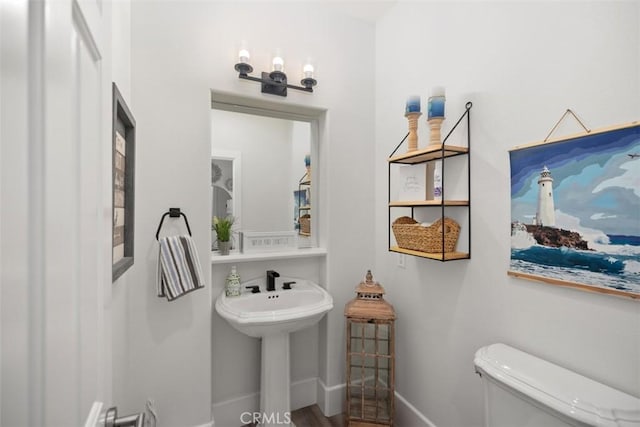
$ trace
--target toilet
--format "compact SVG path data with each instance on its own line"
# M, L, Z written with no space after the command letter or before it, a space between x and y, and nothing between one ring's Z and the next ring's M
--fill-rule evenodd
M485 407L485 427L560 427L573 426L640 427L640 399L622 392L561 367L501 343L497 343L481 348L476 352L474 362L476 371L481 377L484 385Z

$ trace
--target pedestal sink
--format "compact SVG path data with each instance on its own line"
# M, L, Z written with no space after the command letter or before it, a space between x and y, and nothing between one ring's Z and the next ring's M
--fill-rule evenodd
M260 410L262 418L259 425L265 427L293 425L290 421L290 378L289 333L311 326L319 321L333 306L333 299L328 292L313 282L303 279L280 277L277 281L276 291L266 292L266 279L256 279L242 284L242 295L234 297L227 297L224 292L217 298L215 306L217 312L237 330L249 336L262 338L262 349ZM261 293L253 293L246 288L257 286ZM283 289L282 283L293 282L290 289Z

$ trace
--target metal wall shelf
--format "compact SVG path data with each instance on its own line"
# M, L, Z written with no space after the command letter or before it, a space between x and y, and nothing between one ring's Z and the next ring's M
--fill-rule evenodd
M389 156L388 161L388 245L389 251L413 256L442 261L448 261L466 259L471 259L471 174L470 167L471 161L470 154L471 142L470 111L472 106L472 102L467 102L463 113L444 139L442 144L429 146L425 148L397 155L395 153L408 137L408 133ZM445 219L445 208L461 208L467 209L467 230L468 252L444 252L445 231L443 226L442 234L443 252L431 253L406 249L391 245L391 227L392 223L391 212L393 208L411 208L411 217L414 218L414 208L441 208L441 218ZM391 200L391 164L398 164L411 165L429 162L442 159L442 176L443 200L421 200L403 201ZM461 155L468 155L467 168L467 184L468 200L449 200L445 198L445 159ZM467 122L467 147L446 144L447 140L466 116Z

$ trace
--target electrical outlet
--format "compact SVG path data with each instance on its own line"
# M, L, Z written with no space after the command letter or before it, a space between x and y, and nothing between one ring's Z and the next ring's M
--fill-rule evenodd
M405 260L406 256L404 254L400 254L399 252L397 260L397 266L400 268L405 268Z

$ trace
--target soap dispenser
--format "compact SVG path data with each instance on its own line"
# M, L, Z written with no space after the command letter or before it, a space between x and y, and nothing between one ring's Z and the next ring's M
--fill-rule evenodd
M231 271L227 277L225 289L225 293L227 297L236 296L240 296L241 290L240 277L236 270L236 266L232 266Z

